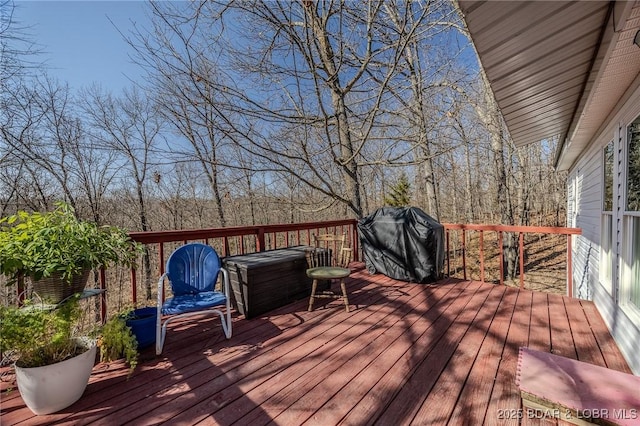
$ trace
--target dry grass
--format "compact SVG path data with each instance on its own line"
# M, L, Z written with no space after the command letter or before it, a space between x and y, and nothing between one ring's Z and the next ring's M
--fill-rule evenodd
M561 294L566 294L566 273L567 240L565 235L541 234L525 234L524 239L524 288L539 291ZM500 284L499 246L497 233L485 233L483 240L484 250L484 258L485 282ZM466 261L467 279L481 280L480 240L478 232L471 232L467 234L466 248ZM462 278L464 274L461 235L452 234L450 250L451 259L450 264L451 276ZM514 287L520 287L520 276L518 272L514 280L505 279L505 284Z

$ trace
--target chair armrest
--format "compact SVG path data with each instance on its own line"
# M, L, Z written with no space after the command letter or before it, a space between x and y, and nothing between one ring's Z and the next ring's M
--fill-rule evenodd
M168 275L169 274L165 273L160 276L160 277L158 281L157 294L157 302L158 314L160 317L160 313L163 302L163 290L164 280Z
M230 297L230 280L228 271L223 267L222 268L221 266L220 271L222 275L222 290L224 294L228 297Z

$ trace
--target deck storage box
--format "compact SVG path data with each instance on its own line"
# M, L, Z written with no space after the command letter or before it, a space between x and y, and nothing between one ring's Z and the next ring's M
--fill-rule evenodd
M366 267L370 273L381 273L391 278L410 282L425 283L435 282L442 277L444 264L444 226L421 210L414 207L396 208L390 207L383 207L358 222L358 231Z
M225 267L229 272L232 291L231 300L233 307L241 314L248 318L254 317L292 302L310 296L311 281L306 275L307 264L305 251L309 246L297 246L287 248L236 256L226 257L223 261Z

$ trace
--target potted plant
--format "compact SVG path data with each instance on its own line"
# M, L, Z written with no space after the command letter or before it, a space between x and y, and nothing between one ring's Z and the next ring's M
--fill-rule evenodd
M82 313L79 303L79 295L75 295L54 309L49 305L34 304L27 301L23 307L8 306L0 306L0 352L3 360L15 360L15 371L18 388L27 406L36 414L47 414L58 411L72 404L79 399L86 387L95 361L96 353L95 340L79 336Z
M100 226L91 222L79 220L71 207L63 202L58 202L55 210L46 213L21 211L14 215L0 219L0 272L8 277L8 284L14 283L22 276L30 277L35 291L40 297L48 299L52 303L57 303L84 288L91 268L111 266L117 264L130 266L141 251L141 246L131 240L125 230L111 226Z
M100 361L107 362L123 359L130 366L129 375L133 372L137 365L138 359L138 342L134 333L131 327L127 325L127 320L128 314L122 314L111 317L99 330L97 340L97 344L100 350Z
M130 374L137 366L138 355L136 338L126 323L126 316L118 315L111 318L103 325L95 327L87 323L85 312L79 304L80 295L76 294L55 307L49 304L40 304L27 301L23 307L0 306L0 354L3 360L13 360L18 389L26 405L37 415L49 414L68 407L81 397L88 383L96 358L96 352L99 347L101 361L111 361L122 358L130 365Z

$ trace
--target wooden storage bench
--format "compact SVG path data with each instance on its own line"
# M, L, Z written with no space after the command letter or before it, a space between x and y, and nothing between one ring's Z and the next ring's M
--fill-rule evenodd
M305 256L305 250L310 248L309 246L292 247L223 258L223 264L229 272L232 291L231 300L235 309L246 318L254 317L310 295L311 281L306 275L307 264Z
M640 377L560 356L523 347L520 351L516 376L516 383L520 389L523 405L525 412L541 413L545 417L555 417L569 423L580 425L598 424L603 425L640 425ZM531 418L541 418L538 414Z

